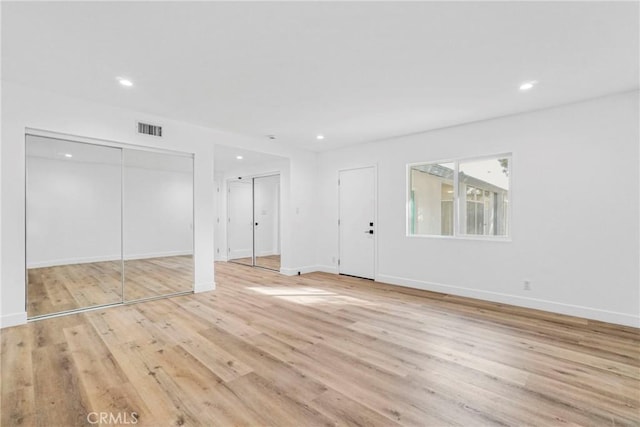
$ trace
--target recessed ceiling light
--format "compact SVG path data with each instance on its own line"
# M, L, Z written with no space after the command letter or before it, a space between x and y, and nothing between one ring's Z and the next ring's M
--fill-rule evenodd
M315 137L319 140L323 140L325 138L324 135L320 134L319 134Z
M519 88L522 91L527 91L533 88L538 82L534 80L532 81L528 81L521 84Z
M119 83L123 86L128 87L129 87L133 86L133 82L130 80L123 78L118 78Z
M237 156L236 157L237 160L242 160L243 158L243 156L239 155Z
M65 153L64 156L67 158L72 158L73 156L73 155L69 153Z

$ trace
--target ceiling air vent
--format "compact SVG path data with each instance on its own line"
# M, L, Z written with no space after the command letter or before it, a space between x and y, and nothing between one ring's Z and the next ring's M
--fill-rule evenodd
M138 133L148 135L159 137L162 137L162 128L161 126L138 122Z

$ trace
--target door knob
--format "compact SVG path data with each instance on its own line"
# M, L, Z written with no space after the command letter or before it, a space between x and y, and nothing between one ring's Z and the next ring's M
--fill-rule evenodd
M367 234L374 234L374 231L372 230L365 230L364 233Z

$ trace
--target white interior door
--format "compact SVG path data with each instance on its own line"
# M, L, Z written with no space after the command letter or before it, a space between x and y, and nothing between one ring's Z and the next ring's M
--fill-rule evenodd
M339 273L371 279L375 278L375 171L373 167L339 171L339 246L340 250L339 261Z
M252 185L250 181L230 181L228 184L228 222L227 227L228 255L228 260L236 260L240 259L244 262L252 265L253 249L253 206Z

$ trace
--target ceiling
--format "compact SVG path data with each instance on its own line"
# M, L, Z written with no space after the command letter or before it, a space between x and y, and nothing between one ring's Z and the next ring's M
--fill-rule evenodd
M242 169L244 170L256 166L263 166L288 163L288 159L284 157L239 148L216 144L214 150L214 170L218 173L222 173ZM239 155L243 159L237 159Z
M2 7L2 79L25 85L256 137L274 134L277 142L319 151L341 146L547 107L638 88L639 62L638 2L64 2L3 2ZM526 80L540 81L534 89L523 94L517 87ZM125 89L116 82L118 76L130 78L135 86ZM321 142L315 136L320 133L326 136Z

